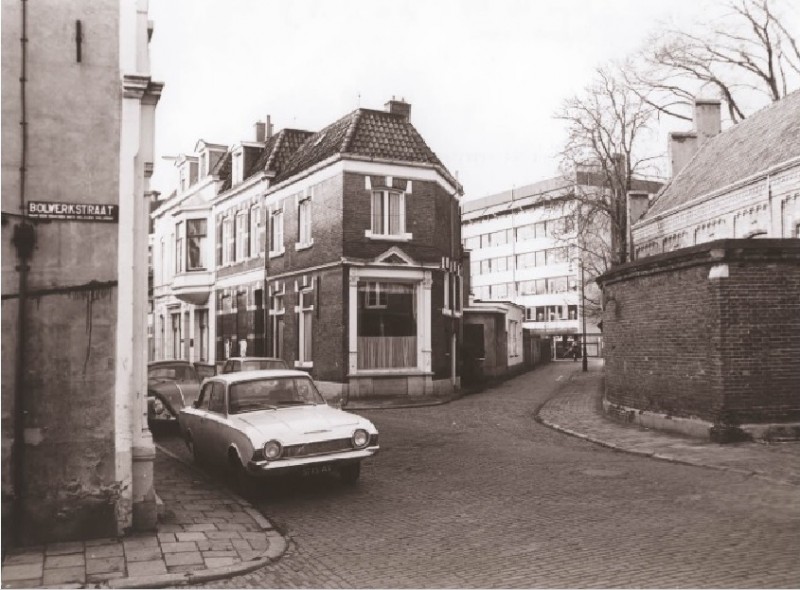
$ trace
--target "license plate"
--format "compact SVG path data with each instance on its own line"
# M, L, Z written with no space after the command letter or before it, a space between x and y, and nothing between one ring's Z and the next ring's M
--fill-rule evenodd
M302 473L303 476L312 476L330 473L334 470L330 465L315 465L303 468Z

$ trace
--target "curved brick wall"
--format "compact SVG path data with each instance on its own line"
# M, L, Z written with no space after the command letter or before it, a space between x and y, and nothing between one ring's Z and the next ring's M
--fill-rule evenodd
M719 240L621 265L598 279L604 289L603 329L606 364L606 400L613 404L684 418L696 418L721 426L761 423L800 422L800 239L770 239L766 240Z

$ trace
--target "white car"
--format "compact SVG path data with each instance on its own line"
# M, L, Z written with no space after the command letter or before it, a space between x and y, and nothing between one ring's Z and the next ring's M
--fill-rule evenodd
M360 462L378 453L378 431L371 422L359 416L329 406L319 393L312 379L305 372L292 370L260 370L217 375L204 381L197 402L180 411L179 424L185 441L196 461L214 463L232 468L241 486L249 489L255 478L277 474L298 473L305 475L338 472L342 480L354 484L360 476Z

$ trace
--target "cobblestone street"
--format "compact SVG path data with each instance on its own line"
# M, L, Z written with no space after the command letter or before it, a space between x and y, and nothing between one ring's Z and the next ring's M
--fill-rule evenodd
M374 422L381 432L381 453L365 465L358 486L347 488L334 479L307 480L268 491L254 502L290 539L289 550L278 562L246 575L208 585L214 587L792 587L800 585L800 495L796 486L749 478L745 475L665 462L610 450L557 432L533 421L536 409L562 387L581 364L554 363L486 391L444 405L425 408L359 412ZM158 442L174 452L187 456L178 438L161 438Z

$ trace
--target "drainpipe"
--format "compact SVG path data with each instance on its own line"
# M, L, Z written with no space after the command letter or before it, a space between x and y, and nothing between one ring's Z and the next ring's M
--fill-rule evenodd
M34 226L27 221L26 208L27 127L26 96L27 54L27 0L21 0L21 63L20 86L21 108L21 161L19 170L21 222L15 227L12 241L16 249L18 261L17 270L19 274L17 348L15 372L13 466L13 539L17 545L21 544L23 527L24 477L24 461L25 389L25 351L27 318L26 311L28 261L31 257L35 242Z

